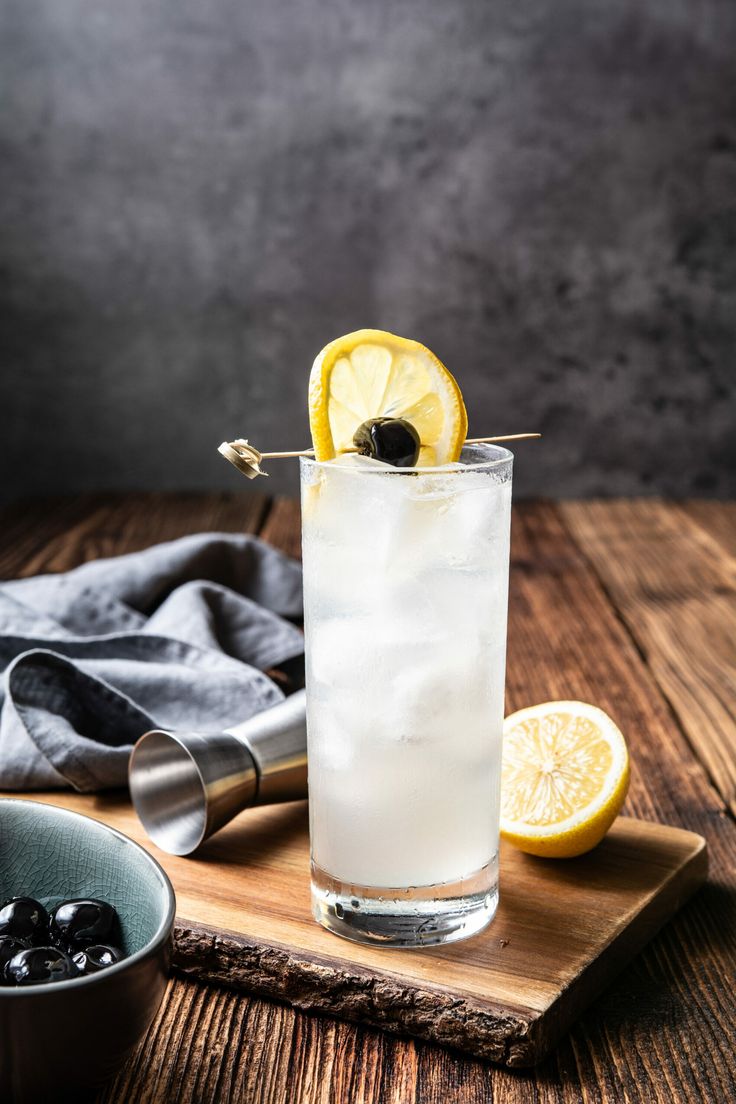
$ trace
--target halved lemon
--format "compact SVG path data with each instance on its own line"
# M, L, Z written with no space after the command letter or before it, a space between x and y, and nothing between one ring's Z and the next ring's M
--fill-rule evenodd
M443 465L458 460L467 432L467 416L461 392L454 378L433 353L422 344L379 330L365 329L348 334L329 343L314 360L309 382L309 417L315 457L319 461L332 459L339 453L353 447L353 435L364 421L381 416L403 418L412 424L420 438L419 466Z
M501 810L501 833L503 838L527 853L547 857L573 857L588 851L602 839L622 807L628 789L630 769L627 747L623 735L608 715L597 707L578 701L552 701L526 708L509 715L504 722Z

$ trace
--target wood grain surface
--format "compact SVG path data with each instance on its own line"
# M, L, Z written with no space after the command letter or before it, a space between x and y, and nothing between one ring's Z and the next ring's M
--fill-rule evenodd
M397 1033L408 1034L516 1068L532 1065L545 1057L587 1005L703 883L708 867L703 837L680 829L620 816L595 852L566 862L541 861L502 844L500 865L501 903L492 925L468 942L410 951L362 946L335 937L313 922L309 897L309 840L306 802L248 810L237 817L190 858L167 855L150 843L126 797L114 794L85 795L54 793L35 795L37 799L92 816L121 831L151 851L170 876L178 898L173 967L190 977L281 999L300 1008L331 1013Z
M736 556L723 547L723 535L715 536L682 511L676 511L657 500L648 500L562 505L563 516L599 575L619 613L648 663L687 737L731 812L736 814L736 758L733 741L736 724Z
M181 979L172 982L161 1012L137 1054L101 1098L100 1104L257 1102L447 1104L563 1104L615 1102L730 1101L736 1098L736 986L736 826L696 743L690 739L659 680L660 635L645 653L585 542L579 520L605 513L606 503L576 504L575 537L563 508L541 502L516 507L513 521L507 708L512 709L550 697L583 697L605 707L621 725L630 743L634 771L626 813L699 831L708 841L711 862L708 883L602 995L542 1065L517 1074L427 1043L397 1039L372 1029L302 1012L268 1001ZM72 500L22 504L3 515L0 575L65 569L105 549L114 553L206 528L239 530L251 525L293 552L298 544L294 505L272 507L248 490L231 496L94 496ZM700 504L659 507L679 519L684 513L726 551L731 550L733 506L722 523L719 504L708 504L706 521ZM625 533L617 554L641 560L644 573L653 552L644 540L627 550ZM731 762L736 741L733 729L727 735ZM667 575L670 565L659 560L659 571ZM146 527L154 511L157 527Z

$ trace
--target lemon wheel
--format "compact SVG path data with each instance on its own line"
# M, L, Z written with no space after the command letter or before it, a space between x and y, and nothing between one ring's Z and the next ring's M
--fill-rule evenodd
M372 418L385 417L405 419L415 428L420 440L418 467L441 465L458 460L467 432L467 415L460 390L452 375L431 351L421 344L380 330L364 329L346 335L329 343L315 359L310 378L309 391L310 426L316 459L320 461L333 459L340 453L353 448L353 435L363 423Z
M608 715L596 707L578 701L558 701L545 703L521 710L507 717L504 724L501 813L501 835L510 843L531 854L548 857L572 857L588 851L602 839L623 805L629 782L629 757L624 737Z

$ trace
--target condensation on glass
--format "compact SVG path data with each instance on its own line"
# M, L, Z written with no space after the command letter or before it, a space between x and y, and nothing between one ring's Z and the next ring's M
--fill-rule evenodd
M459 464L434 469L398 470L353 455L329 463L301 460L312 891L314 915L324 926L350 939L405 946L441 943L469 936L489 923L497 907L500 778L505 666L512 454L501 447L466 445Z

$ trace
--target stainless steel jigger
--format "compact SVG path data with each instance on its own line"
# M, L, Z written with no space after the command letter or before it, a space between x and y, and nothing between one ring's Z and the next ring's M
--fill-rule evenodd
M129 763L129 786L134 807L149 837L163 850L176 855L189 855L245 807L297 800L307 796L306 708L305 693L302 689L274 707L220 733L149 731L136 742Z

